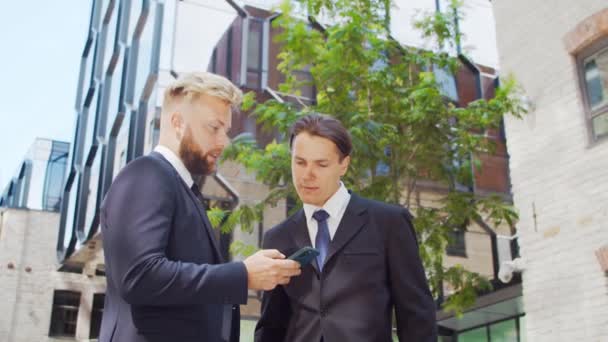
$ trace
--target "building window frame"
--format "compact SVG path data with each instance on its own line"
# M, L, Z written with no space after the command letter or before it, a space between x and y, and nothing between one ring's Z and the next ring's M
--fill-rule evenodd
M267 35L266 25L267 21L263 18L261 18L250 16L244 22L244 40L245 44L243 44L244 52L243 67L245 71L242 81L247 88L260 90L264 88L265 60L267 45L264 45L266 33ZM251 34L253 25L259 25L259 35L258 39L254 41ZM250 64L251 52L254 52L257 57L257 63ZM254 75L257 79L254 81L250 80L249 75Z
M446 247L446 254L449 256L463 257L467 258L466 245L466 227L453 228L449 233L450 237L450 241Z
M75 338L76 334L79 308L80 307L81 293L76 291L64 290L55 290L53 298L51 320L49 330L49 337L71 338Z
M597 40L585 48L575 56L576 64L576 69L579 81L579 85L585 116L585 120L587 128L589 140L589 148L600 142L608 141L608 134L597 136L594 130L593 123L594 119L603 115L608 115L608 101L596 108L592 108L589 99L589 93L585 76L585 63L602 53L608 53L608 36L597 39Z
M89 331L89 339L98 339L100 334L101 324L103 314L105 298L105 293L94 293L91 311L91 315Z

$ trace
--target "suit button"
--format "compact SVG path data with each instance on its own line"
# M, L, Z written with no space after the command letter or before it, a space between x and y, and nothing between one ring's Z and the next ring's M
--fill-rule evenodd
M325 317L327 316L327 312L326 311L322 309L320 312L321 317Z

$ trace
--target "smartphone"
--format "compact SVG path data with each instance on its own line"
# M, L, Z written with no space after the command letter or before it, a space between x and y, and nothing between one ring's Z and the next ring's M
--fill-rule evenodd
M293 254L288 257L288 259L293 260L294 260L300 263L301 267L308 265L311 262L319 255L319 251L316 249L309 246L302 248Z

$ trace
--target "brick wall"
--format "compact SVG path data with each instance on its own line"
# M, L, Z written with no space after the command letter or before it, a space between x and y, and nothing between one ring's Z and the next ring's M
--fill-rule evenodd
M11 209L3 210L0 215L0 311L0 341L15 342L27 342L55 341L48 337L52 308L54 290L69 290L81 292L81 301L78 316L76 336L77 340L87 340L89 336L90 311L94 293L105 293L105 278L71 273L57 272L58 267L55 249L58 228L59 214L32 210Z
M505 123L510 161L512 187L515 205L520 212L519 233L520 252L527 262L527 268L523 274L523 295L526 314L528 341L608 341L608 293L607 278L596 259L595 251L608 242L608 142L589 145L584 112L581 100L574 57L568 53L564 40L565 36L586 18L608 6L605 0L553 1L495 0L493 4L496 22L502 76L513 73L522 86L535 109L523 120L507 118Z

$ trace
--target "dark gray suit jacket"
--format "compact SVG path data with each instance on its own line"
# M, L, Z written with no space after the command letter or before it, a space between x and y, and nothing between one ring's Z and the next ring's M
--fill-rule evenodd
M230 314L225 305L244 304L247 300L247 273L243 263L237 262L223 264L217 243L203 206L170 163L158 153L154 152L130 163L119 173L111 186L101 207L101 222L107 282L107 290L99 341L141 342L164 341L211 342L222 341L221 334L223 313ZM239 341L239 312L236 306L232 310L232 341Z
M330 244L323 271L319 272L316 262L303 268L300 276L292 278L289 284L264 293L262 303L262 316L256 328L255 338L256 342L319 342L323 336L324 342L391 342L392 310L395 309L398 336L400 341L424 342L436 342L435 304L429 290L424 271L418 253L418 247L409 212L403 208L365 199L353 194L335 235ZM267 232L264 237L263 248L275 248L288 255L302 247L311 245L304 212L301 210L293 216Z

